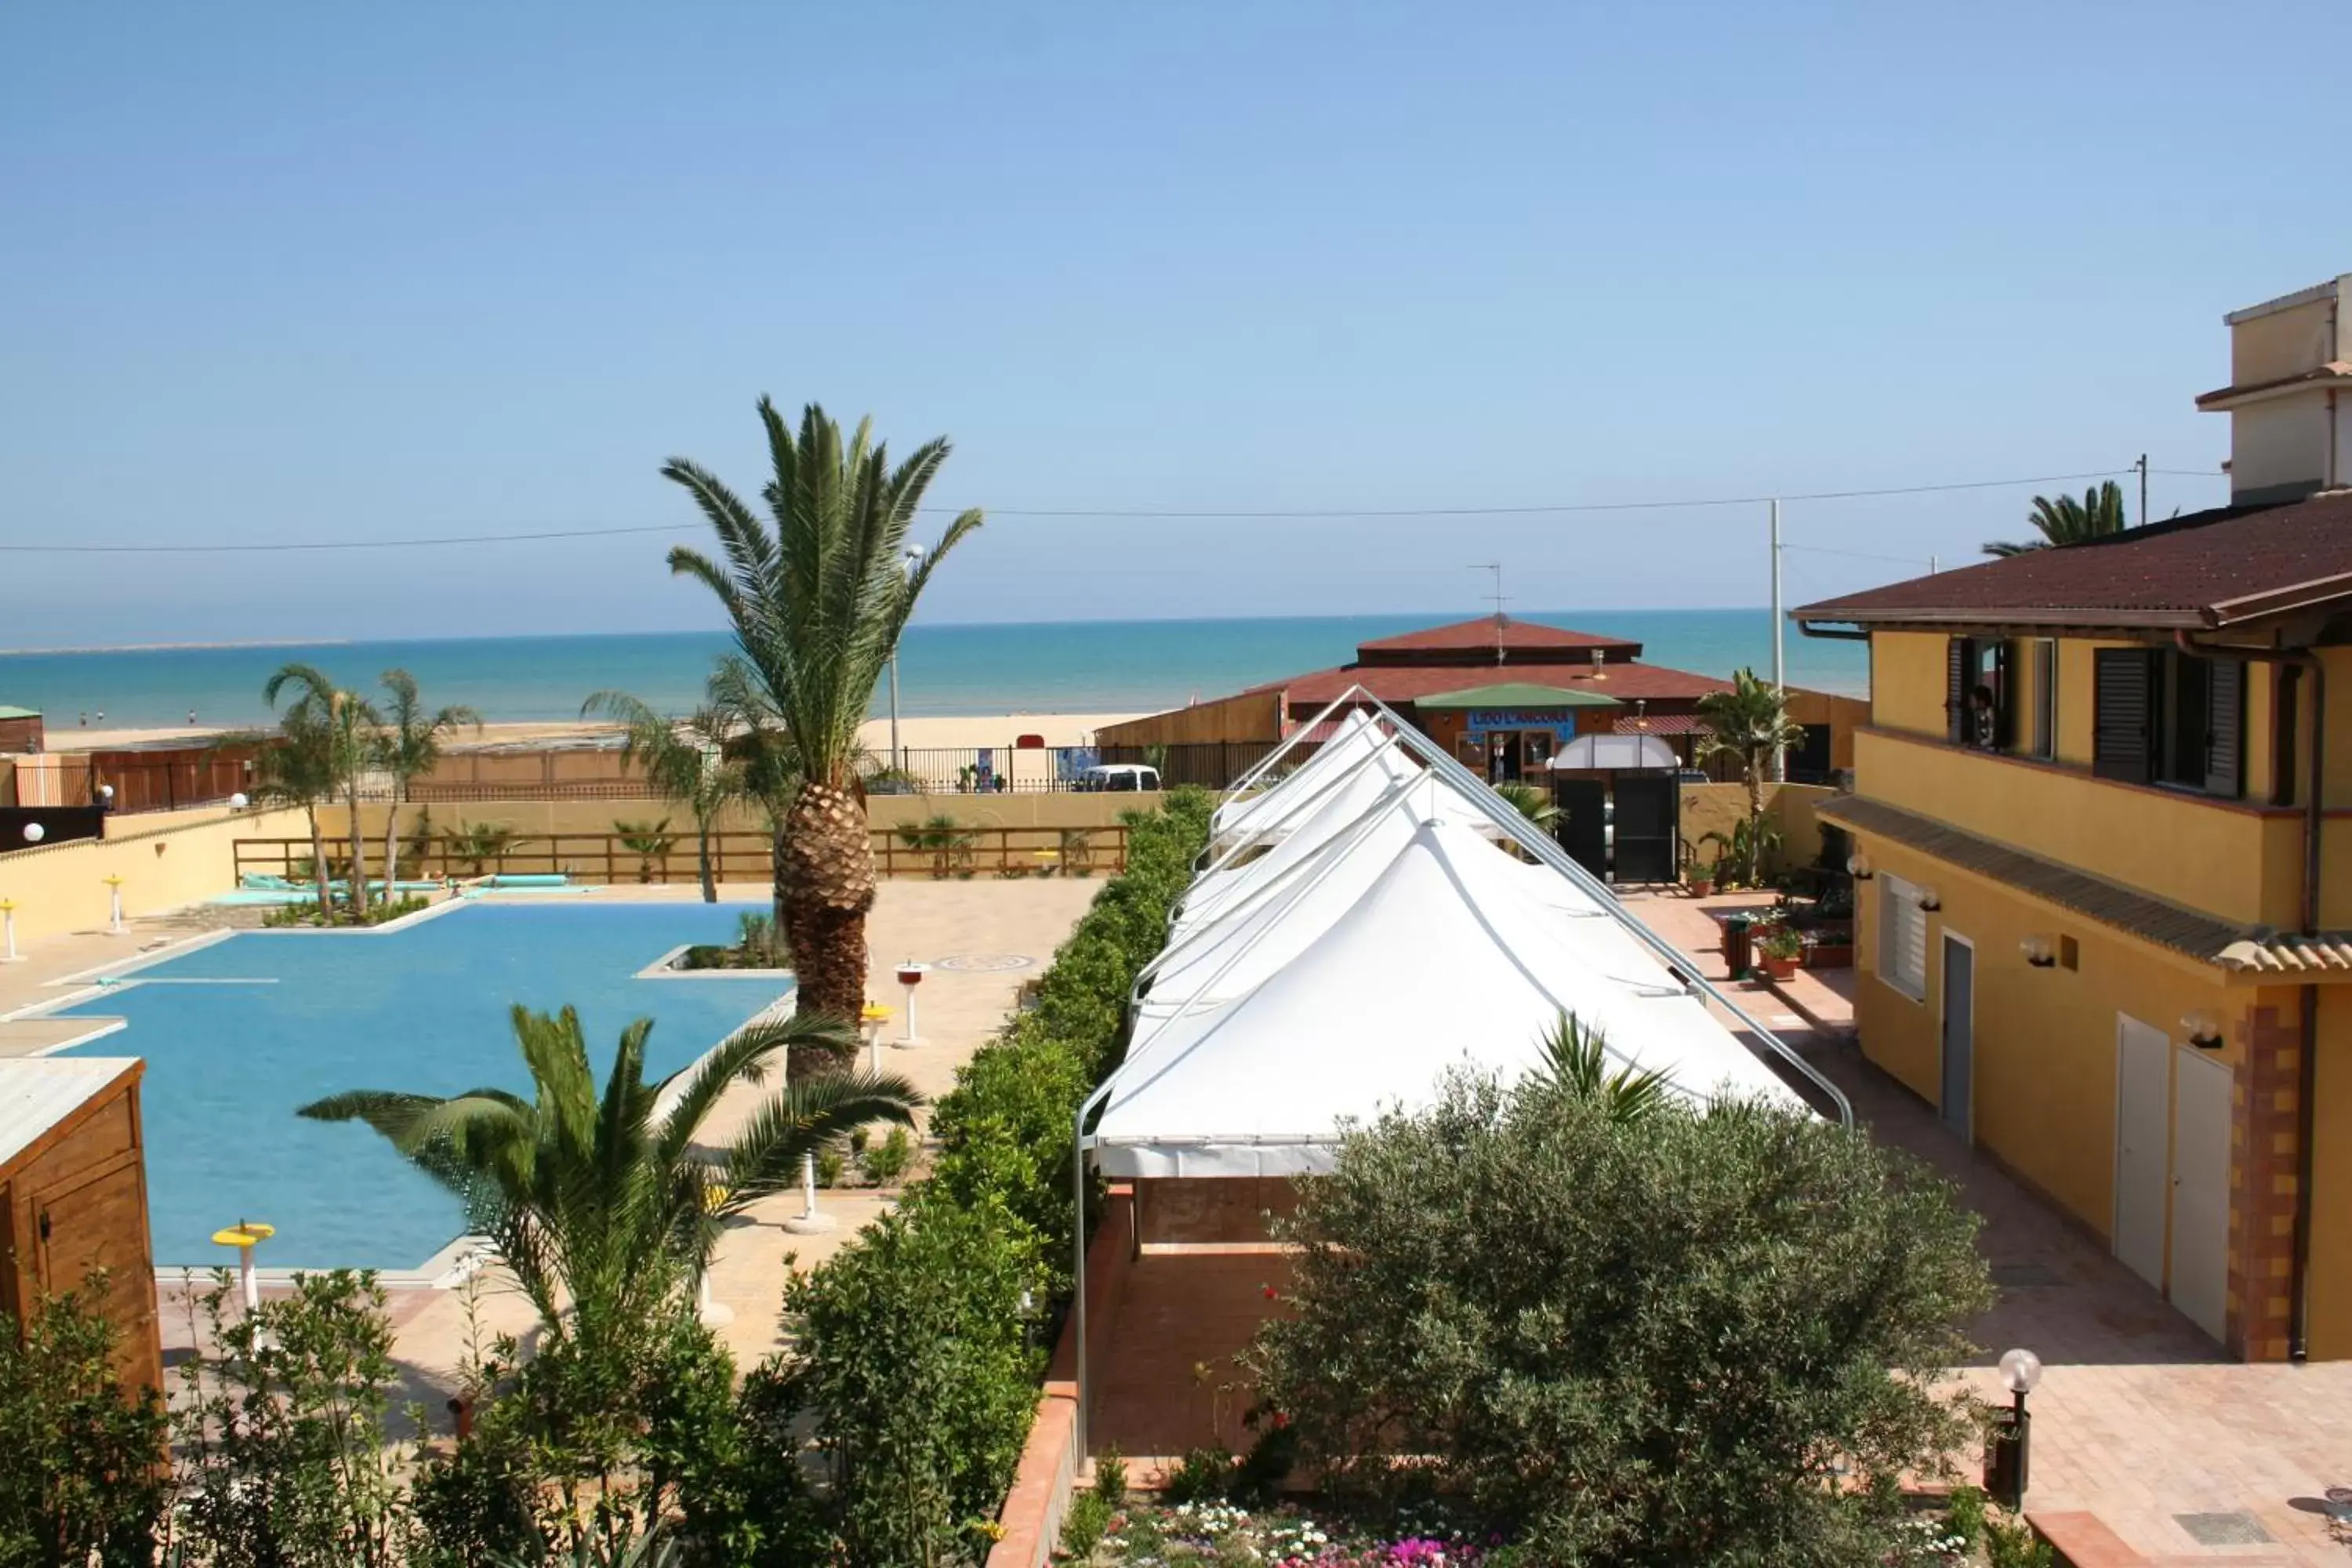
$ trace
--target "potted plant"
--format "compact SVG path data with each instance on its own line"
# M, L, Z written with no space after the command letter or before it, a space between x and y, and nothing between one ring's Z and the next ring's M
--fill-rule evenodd
M1716 888L1717 868L1713 862L1703 867L1695 860L1686 874L1686 887L1691 897L1703 899L1710 896Z
M1755 950L1766 975L1772 981L1785 981L1792 976L1800 965L1803 952L1802 937L1795 929L1784 923L1776 922L1759 930L1755 936Z

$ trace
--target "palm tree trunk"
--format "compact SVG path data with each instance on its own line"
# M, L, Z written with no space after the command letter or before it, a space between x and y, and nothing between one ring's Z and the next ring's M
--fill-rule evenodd
M305 807L313 849L313 871L322 922L332 923L333 914L329 882L329 871L322 830L320 824L316 801L306 801Z
M782 817L773 817L772 821L772 916L776 931L789 934L789 903L786 889L786 870L788 857L785 846L785 830Z
M351 871L351 889L352 906L355 918L363 916L368 906L367 883L364 863L364 842L363 826L360 809L359 783L354 775L347 784L347 799L350 814L350 835L352 858Z
M809 781L800 789L784 824L782 863L786 936L795 960L800 1013L823 1015L856 1026L865 1004L868 958L863 921L875 899L875 881L865 805L852 791Z
M715 903L717 900L716 883L711 857L710 818L707 816L698 817L697 827L699 878L703 899L706 903Z
M402 796L396 784L388 811L383 861L385 885L384 898L388 905L393 900L397 879L396 874L398 853L398 810Z

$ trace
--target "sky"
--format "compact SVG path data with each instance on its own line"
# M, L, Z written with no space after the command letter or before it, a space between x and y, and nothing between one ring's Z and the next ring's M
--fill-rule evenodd
M757 490L759 395L873 418L894 447L952 438L936 503L1002 509L933 584L922 618L938 622L1479 609L1491 559L1526 605L1759 605L1769 594L1763 506L1477 516L1458 510L1820 492L2116 471L2148 453L2155 516L2221 501L2227 423L2191 401L2228 379L2224 312L2352 270L2340 110L2308 69L2352 48L2352 5L1594 6L1504 4L730 5L12 5L0 23L0 543L253 544L634 527L666 531L615 538L344 552L97 555L0 552L0 648L218 639L682 629L715 624L715 603L662 564L700 526L658 465L683 453ZM1790 603L1963 562L1984 539L2014 537L2040 484L1786 505ZM1117 512L1415 510L1455 516L1178 520Z

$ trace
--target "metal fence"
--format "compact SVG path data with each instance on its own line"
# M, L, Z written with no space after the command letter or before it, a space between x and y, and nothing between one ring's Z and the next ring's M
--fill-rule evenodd
M691 831L657 835L584 832L441 837L402 844L400 869L404 879L468 879L492 875L566 875L579 880L605 884L695 882L699 875L697 840ZM1128 829L1123 826L1076 828L941 826L869 830L877 875L951 878L1111 874L1125 868ZM312 845L307 837L239 838L233 845L233 864L240 883L248 874L307 879L311 876ZM765 832L733 831L712 834L710 850L714 876L719 881L766 883L772 879L772 843ZM346 847L330 838L325 847L331 876L348 872Z
M1088 771L1106 765L1139 765L1155 768L1163 785L1194 784L1223 789L1272 750L1274 742L1194 742L1146 746L958 748L904 748L895 768L887 753L880 758L886 770L875 783L877 790L928 794L1016 794L1076 792L1103 787Z

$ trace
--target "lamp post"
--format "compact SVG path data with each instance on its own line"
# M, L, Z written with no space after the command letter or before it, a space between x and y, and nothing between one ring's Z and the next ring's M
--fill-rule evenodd
M1986 1491L2014 1512L2021 1510L2027 1489L2030 1444L2030 1416L2027 1410L2027 1396L2038 1384L2043 1369L2038 1356L2029 1349L2011 1349L2000 1358L1999 1370L2004 1386L2011 1393L2014 1401L2010 1411L1995 1412L1995 1422L1986 1455L1985 1483Z
M818 1213L814 1153L803 1156L803 1183L804 1207L802 1215L787 1217L783 1222L783 1226L788 1233L808 1235L828 1232L835 1227L835 1217Z
M14 921L15 901L8 900L0 900L0 962L14 963L21 961L16 946Z
M110 875L103 879L110 889L110 931L115 934L122 934L125 931L121 889L122 879L118 875Z
M698 1271L697 1289L698 1319L705 1327L719 1328L731 1322L734 1315L731 1309L716 1300L710 1281L709 1260L706 1258ZM707 1184L703 1190L704 1213L715 1215L728 1196L728 1188L717 1184Z
M891 766L895 772L904 772L903 756L899 738L898 715L898 651L894 640L888 663ZM924 552L922 545L914 545L908 548L902 559L902 568L909 581L919 567Z
M879 1053L882 1026L891 1016L891 1009L877 1003L867 1003L861 1012L861 1021L868 1046L869 1070L878 1075L881 1069Z

